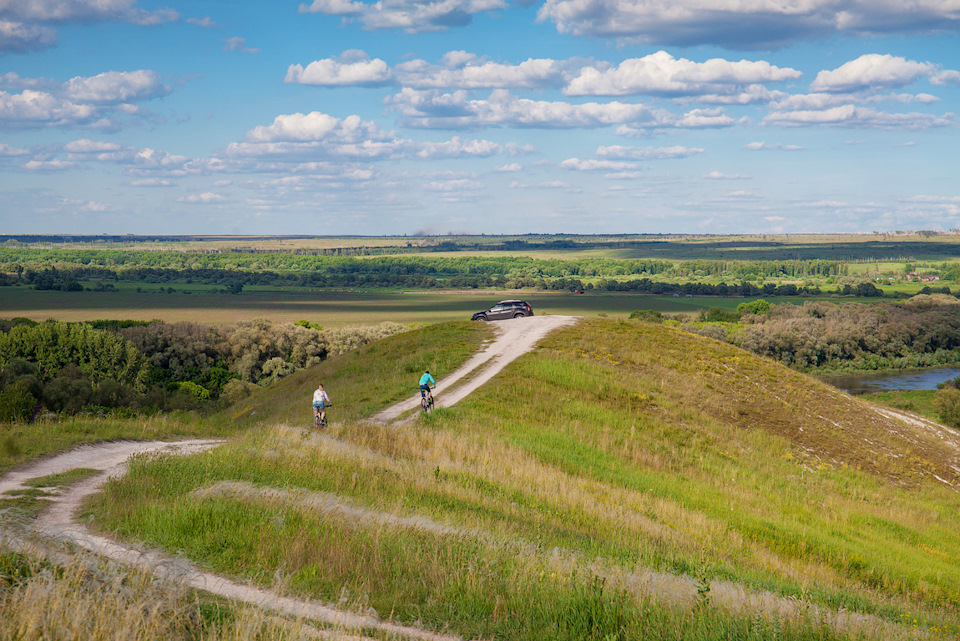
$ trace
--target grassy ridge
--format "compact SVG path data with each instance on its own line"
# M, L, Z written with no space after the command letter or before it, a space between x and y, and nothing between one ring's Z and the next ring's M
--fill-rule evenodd
M495 638L636 638L641 630L665 638L843 638L801 607L769 620L722 607L725 581L824 607L862 613L878 618L862 632L868 638L892 638L888 624L907 631L920 626L935 639L960 633L960 497L933 476L957 483L956 464L938 437L879 416L867 404L777 365L723 344L661 325L600 320L559 331L455 408L440 410L416 426L400 428L345 422L321 437L282 427L248 433L225 447L188 459L140 460L91 507L103 529L181 551L216 569L269 584L278 570L289 576L288 589L359 609L372 607L384 617ZM648 570L686 574L690 583L678 606L667 607L649 595L669 591ZM240 493L217 492L227 480L253 483ZM258 406L270 417L277 399L269 396Z
M236 404L220 419L241 425L288 423L294 425L310 425L312 421L312 393L322 381L334 404L328 415L332 421L348 421L367 416L416 393L419 376L428 368L438 380L454 371L479 349L481 342L492 337L492 328L484 324L467 321L438 324L407 332L376 342L361 349L328 359L316 367L296 372L267 387L251 398Z

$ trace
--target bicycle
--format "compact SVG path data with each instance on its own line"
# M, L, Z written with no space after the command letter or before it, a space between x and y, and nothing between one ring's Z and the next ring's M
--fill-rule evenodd
M434 399L430 389L429 388L425 390L421 388L421 402L420 404L422 413L427 413L431 411L434 407Z
M321 420L321 413L317 411L314 415L314 427L318 429L327 425L327 420L325 411L332 407L332 403L327 403L324 408L324 415Z

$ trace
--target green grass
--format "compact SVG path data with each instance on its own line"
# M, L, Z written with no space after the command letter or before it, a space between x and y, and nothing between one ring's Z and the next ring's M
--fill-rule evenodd
M842 638L803 616L771 620L750 616L736 616L706 603L691 616L690 604L671 607L648 597L639 599L622 584L558 557L556 548L548 554L516 541L495 542L466 533L441 533L369 523L291 506L216 498L197 498L183 492L196 481L196 468L174 460L135 463L129 482L111 487L98 508L116 517L125 512L119 534L143 538L171 549L183 550L208 567L263 584L272 583L278 570L285 573L283 584L288 592L332 601L342 607L367 613L371 607L383 618L403 623L421 623L429 629L453 631L468 638L554 640L659 638L668 639L827 639ZM225 462L208 456L203 464L209 472ZM132 497L147 497L146 505L130 509ZM537 544L549 551L549 539Z
M67 487L78 482L99 474L100 470L85 468L76 468L65 472L48 475L27 480L23 484L29 487L40 488L44 488L55 487L53 488Z
M934 400L937 390L899 390L869 393L860 396L864 399L879 404L902 410L913 412L935 421L940 421L939 414L935 407Z
M479 349L481 342L491 337L493 329L486 324L456 321L436 324L396 335L351 352L331 358L315 367L291 374L247 400L237 403L216 420L242 425L287 423L293 425L312 425L312 394L321 381L334 403L328 411L328 421L347 421L370 415L417 392L419 376L428 368L439 382L466 361Z
M217 424L188 414L169 414L162 416L141 417L134 419L88 417L72 417L57 421L39 421L29 424L14 423L0 424L0 473L41 457L70 450L80 445L110 440L174 440L188 438L226 436L234 433L237 429L228 423Z
M711 607L693 613L652 601L629 579L635 567L686 574L698 581L721 580L825 607L870 615L896 625L913 618L936 639L960 634L960 498L931 475L957 482L953 460L935 436L897 424L895 432L865 404L805 376L726 345L662 325L597 319L557 332L462 403L404 428L345 422L307 439L300 430L269 425L199 457L143 459L89 507L101 528L184 552L218 570L270 584L276 572L287 573L289 590L343 603L358 610L372 606L383 616L406 622L419 617L435 628L502 638L602 638L624 625L629 639L636 626L679 638L832 638L806 619L757 618L761 625L795 627L781 631L749 629L754 620ZM609 599L628 620L588 633L573 623L581 612ZM367 516L344 517L312 506L310 496L359 509ZM250 483L240 495L194 492L222 481ZM370 372L398 353L392 346L363 358ZM389 517L414 517L458 530L390 524ZM248 405L272 416L279 399L266 394ZM582 600L595 589L591 572L614 592ZM282 498L259 495L258 485L295 492ZM358 386L364 371L338 366ZM866 631L868 638L888 638L886 631ZM508 616L512 627L498 627L499 616ZM697 628L714 625L714 636Z

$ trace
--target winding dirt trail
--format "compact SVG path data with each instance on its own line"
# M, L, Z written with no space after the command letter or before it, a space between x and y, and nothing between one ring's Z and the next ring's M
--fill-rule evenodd
M76 520L76 512L84 499L94 493L111 478L118 478L126 472L128 459L134 455L152 453L185 454L197 453L220 445L220 440L191 440L170 443L161 441L139 442L121 441L82 446L73 451L36 462L10 472L0 479L0 494L26 490L25 481L80 468L99 470L98 474L54 494L50 499L53 505L42 513L34 524L34 531L47 540L70 543L97 554L190 587L288 616L322 622L340 629L375 630L392 636L429 641L458 641L461 637L433 633L419 628L382 622L376 617L353 614L319 602L281 596L275 592L247 585L201 570L188 560L156 550L144 550L94 534ZM442 382L446 388L475 371L474 376L464 384L437 398L437 406L451 406L485 383L517 357L529 351L550 331L576 321L574 316L541 316L499 322L495 325L498 335L490 344ZM419 405L419 394L378 413L372 420L388 422ZM0 532L9 538L15 534Z

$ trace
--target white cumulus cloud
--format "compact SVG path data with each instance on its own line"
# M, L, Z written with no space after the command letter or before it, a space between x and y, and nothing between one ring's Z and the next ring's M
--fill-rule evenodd
M75 77L64 83L43 79L23 78L15 74L4 74L3 81L4 86L24 88L19 93L0 91L0 129L61 128L87 128L111 131L119 129L122 117L143 115L141 108L133 103L151 100L166 95L170 91L155 72L147 70L129 72L107 72L91 77Z
M757 83L782 81L800 78L801 72L791 68L781 68L762 61L732 61L716 58L700 63L682 58L678 59L663 50L645 57L625 60L615 67L604 68L591 66L585 67L564 87L564 93L571 96L592 95L617 96L644 94L683 96L702 94L739 94L746 87Z
M638 164L629 162L606 160L600 160L592 159L582 160L578 158L572 158L562 161L560 166L564 169L582 171L620 171L636 169Z
M21 53L46 48L57 43L56 31L50 26L68 23L113 22L127 22L144 26L155 25L180 19L180 14L170 9L162 9L150 11L136 7L136 0L3 0L0 4L0 53Z
M955 118L950 114L939 116L914 112L908 113L900 113L884 112L849 104L820 110L801 110L785 112L773 112L764 117L761 124L787 127L810 126L828 126L900 130L921 130L956 125Z
M309 63L306 67L296 64L288 66L285 82L321 86L370 86L383 85L392 82L392 74L388 64L379 58L371 59L362 52L346 52L341 57L322 59Z
M342 16L346 19L359 20L368 29L399 29L412 33L447 30L452 27L461 27L470 23L474 14L483 13L504 9L508 5L502 0L393 0L386 2L367 3L351 0L314 0L309 4L301 4L298 9L302 13L319 13Z
M876 34L954 31L960 26L960 16L954 2L939 0L914 0L910 2L859 0L801 0L789 2L778 0L628 0L546 0L538 11L538 20L553 22L560 33L619 39L650 44L694 45L713 44L738 49L776 48L801 39L824 38L836 33Z
M743 148L753 151L781 150L786 151L800 151L804 149L802 146L796 145L789 145L778 143L767 143L764 141L757 141L746 144Z
M226 199L223 195L212 192L204 192L197 194L191 194L178 198L178 202L186 203L205 204L214 204L226 201Z
M575 104L566 102L534 100L517 97L505 90L494 90L487 99L472 99L466 91L444 93L433 91L420 91L406 88L386 101L398 113L406 126L425 128L516 127L558 128L594 128L626 123L648 127L663 127L676 126L677 118L665 110L653 109L645 105L615 101L604 103L592 102Z
M603 157L642 160L684 158L704 153L704 148L692 148L678 145L667 147L638 147L613 145L615 146L600 146L597 150L597 155Z
M5 20L0 20L0 54L13 53L24 53L49 47L56 43L56 32L50 28Z
M905 86L921 78L928 78L935 84L943 84L960 81L960 72L952 70L944 71L932 63L912 61L898 56L875 54L866 54L846 63L835 69L820 71L811 85L811 92L853 92L874 89L887 89Z

